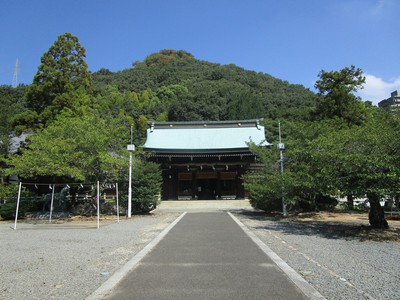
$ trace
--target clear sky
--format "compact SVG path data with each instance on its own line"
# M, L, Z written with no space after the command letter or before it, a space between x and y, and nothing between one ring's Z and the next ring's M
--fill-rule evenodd
M312 90L320 70L339 70L352 64L362 69L367 77L365 88L358 94L365 100L370 100L376 103L390 96L390 92L400 88L400 0L0 0L0 84L12 85L15 62L19 60L18 82L30 84L43 55L61 34L69 32L78 37L82 46L86 48L86 60L91 71L95 72L101 68L117 71L132 67L132 62L141 61L148 55L163 49L187 50L198 59L223 64L234 64L249 70L266 73L294 84L301 84Z

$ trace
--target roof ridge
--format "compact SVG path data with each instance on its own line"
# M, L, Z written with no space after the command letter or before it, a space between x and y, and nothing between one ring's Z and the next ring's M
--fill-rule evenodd
M149 122L149 124L152 128L156 127L156 128L179 127L205 127L209 126L214 127L231 127L229 126L239 127L243 126L247 127L252 126L259 126L262 119L253 119L249 120L236 120L214 121L193 121L171 122Z

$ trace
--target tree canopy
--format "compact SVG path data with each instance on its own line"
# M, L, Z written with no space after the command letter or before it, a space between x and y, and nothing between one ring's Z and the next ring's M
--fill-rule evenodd
M9 147L10 134L12 133L13 129L14 116L19 114L25 111L25 96L26 86L21 85L13 89L11 86L0 86L0 108L1 106L0 115L0 153L5 156L8 155Z
M366 116L365 104L361 101L362 100L351 93L357 91L362 88L365 81L362 70L352 65L341 70L328 72L323 70L319 73L319 79L315 85L321 95L323 95L317 105L317 114L321 117L327 117L331 118L336 117L340 118L350 124L361 124Z
M64 112L58 115L55 121L47 127L31 136L26 147L21 149L21 155L13 155L7 161L9 175L18 174L23 178L58 177L70 181L87 181L92 182L98 180L105 181L117 180L125 163L123 158L124 152L123 131L114 123L107 123L97 115L89 112L82 115L74 115L64 109Z
M28 110L21 114L15 121L20 130L36 128L40 128L48 122L53 120L58 113L65 107L72 108L77 105L81 105L80 98L72 97L79 89L89 95L92 91L92 77L85 60L85 48L80 45L78 38L69 33L66 33L59 36L55 42L41 58L41 63L31 85L27 88L26 101Z

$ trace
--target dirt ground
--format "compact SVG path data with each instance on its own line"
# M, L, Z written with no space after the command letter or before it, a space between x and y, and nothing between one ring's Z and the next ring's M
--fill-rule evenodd
M395 216L385 215L389 225L389 229L374 229L370 228L368 217L368 212L357 212L353 211L349 212L339 211L334 212L312 212L293 214L289 214L289 218L285 219L279 217L280 221L301 223L308 226L313 226L317 227L321 230L327 231L333 235L344 237L355 238L362 240L387 241L400 242L400 219L398 215Z
M72 223L93 223L97 222L97 216L89 216L91 217L76 215L75 216L63 217L60 218L54 215L51 223L55 224ZM44 217L39 218L31 217L27 217L22 219L18 219L18 223L32 223L30 224L49 223L49 218L48 214ZM116 215L109 215L101 214L99 218L100 223L107 223L116 222L118 219ZM132 218L156 217L162 213L153 212L152 213L139 215L133 215ZM0 223L14 223L14 220L4 220L0 219ZM126 215L120 215L118 220L126 220Z
M332 222L368 222L368 214L365 212L325 212L308 212L304 213L292 214L289 216L289 220L300 221L309 221Z

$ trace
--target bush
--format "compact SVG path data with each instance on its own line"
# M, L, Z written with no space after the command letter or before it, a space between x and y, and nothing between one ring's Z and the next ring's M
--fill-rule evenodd
M18 193L18 185L2 184L0 184L0 217L5 220L10 220L15 218L16 202L15 200ZM20 205L19 212L18 216L19 218L24 216L26 211L25 205ZM9 200L12 199L14 200Z
M264 176L264 174L260 172L255 172L253 173L249 173L245 175L245 186L248 191L249 189L249 197L250 203L254 208L263 210L269 212L278 210L282 210L282 187L280 179L278 176Z
M0 206L0 217L5 220L11 220L15 218L16 204L16 202L6 202L8 203L2 204ZM25 213L20 207L18 216L19 218L24 216L25 214Z
M1 204L0 209L0 217L4 220L11 220L15 219L16 205L16 201L11 201L9 202L4 203L6 204ZM24 218L28 212L36 211L38 210L37 206L37 202L31 201L20 201L18 212L18 218Z
M140 160L136 160L133 167L132 174L132 213L147 213L156 208L159 203L159 196L161 192L161 187L162 181L161 172L158 165L154 163Z
M0 184L0 203L3 203L5 200L6 199L10 197L16 197L18 193L18 185L8 184Z

